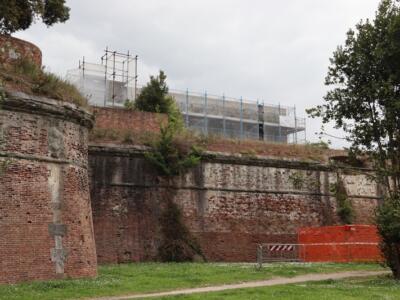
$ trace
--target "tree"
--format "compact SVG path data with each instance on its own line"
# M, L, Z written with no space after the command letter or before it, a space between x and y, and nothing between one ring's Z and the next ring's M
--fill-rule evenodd
M174 103L174 99L170 96L168 94L169 89L166 83L166 76L164 72L160 70L159 75L155 77L150 75L150 82L146 86L142 88L141 92L138 96L135 103L135 108L142 111L154 112L163 113L169 113Z
M66 22L69 18L69 8L65 6L65 0L0 0L0 34L7 34L7 35L20 30L24 30L30 27L33 22L38 19L41 19L43 23L49 26L59 22Z
M393 229L400 228L400 205L398 204L400 179L400 10L398 1L390 0L382 0L373 20L360 21L356 26L356 30L349 30L344 46L339 46L333 55L326 79L326 85L331 87L324 98L324 104L307 111L313 117L322 117L323 123L334 122L336 128L342 128L347 136L347 140L351 142L350 153L354 155L367 155L371 157L376 171L373 177L384 189L383 205L377 210L377 225L383 241L382 250L396 278L400 278L400 234L393 234Z

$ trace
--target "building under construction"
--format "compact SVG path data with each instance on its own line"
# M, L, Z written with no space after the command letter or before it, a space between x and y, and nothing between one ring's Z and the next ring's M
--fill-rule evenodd
M238 99L222 96L211 95L206 93L194 93L187 90L185 91L170 90L170 95L174 97L183 115L186 127L207 134L215 134L233 138L246 139L257 139L276 142L289 143L304 143L306 138L306 130L305 119L297 117L295 107L268 104L258 101L253 101L242 98ZM123 106L126 100L134 101L141 88L137 84L137 69L138 57L133 55L120 53L106 49L99 64L89 63L84 60L80 61L77 69L68 71L67 79L75 85L88 98L91 105L98 106Z

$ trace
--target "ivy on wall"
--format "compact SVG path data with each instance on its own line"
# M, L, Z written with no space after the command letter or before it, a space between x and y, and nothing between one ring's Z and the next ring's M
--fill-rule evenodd
M348 197L346 189L344 185L344 183L340 176L340 174L338 171L337 176L337 181L335 184L331 185L330 191L334 194L336 198L337 208L337 214L344 225L345 224L352 224L354 220L354 213L351 201Z

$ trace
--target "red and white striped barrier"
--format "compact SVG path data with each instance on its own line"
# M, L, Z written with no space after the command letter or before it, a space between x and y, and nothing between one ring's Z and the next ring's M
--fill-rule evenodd
M269 247L269 251L275 252L282 251L293 251L294 249L294 245L280 244L276 244L278 245L270 245Z

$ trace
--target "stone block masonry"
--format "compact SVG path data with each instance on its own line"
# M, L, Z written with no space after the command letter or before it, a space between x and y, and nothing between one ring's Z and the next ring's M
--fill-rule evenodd
M185 222L192 233L197 237L208 260L213 261L255 261L257 243L290 243L297 242L297 230L301 227L319 226L341 224L336 212L336 198L330 193L331 186L336 183L338 176L336 171L329 166L317 163L234 156L219 154L211 154L199 166L181 178L176 178L174 187L177 191L175 200L182 209ZM125 146L100 146L92 145L89 149L91 195L98 259L99 263L109 263L137 261L150 261L155 259L160 238L158 221L162 191L165 187L143 157L143 149ZM368 181L364 175L353 172L347 175L341 171L342 180L346 183L347 193L353 204L356 223L371 223L374 209L379 199L376 194L376 185Z
M24 281L52 279L70 277L90 277L96 275L97 263L94 239L88 177L88 130L94 121L89 113L71 104L25 95L18 92L5 97L0 112L0 135L3 141L0 150L0 161L8 160L8 166L0 177L0 283L15 283Z

